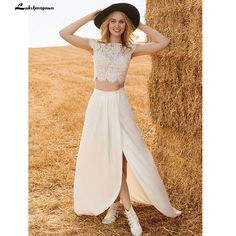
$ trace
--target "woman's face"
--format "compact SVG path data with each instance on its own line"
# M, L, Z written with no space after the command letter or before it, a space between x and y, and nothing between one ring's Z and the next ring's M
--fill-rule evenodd
M117 11L118 12L114 12L111 17L109 24L109 30L111 34L117 37L117 36L121 36L124 31L125 31L126 23L125 19L122 13Z

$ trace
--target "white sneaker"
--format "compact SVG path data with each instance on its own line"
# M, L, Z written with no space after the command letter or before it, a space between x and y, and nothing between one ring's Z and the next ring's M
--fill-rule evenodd
M106 215L102 221L103 224L109 224L115 222L115 221L118 217L118 207L120 202L118 201L119 202L112 203L112 204L108 210Z
M128 220L128 223L130 227L132 234L132 235L136 236L140 236L142 233L142 229L137 216L132 206L132 204L129 210L127 210L125 209L124 213Z

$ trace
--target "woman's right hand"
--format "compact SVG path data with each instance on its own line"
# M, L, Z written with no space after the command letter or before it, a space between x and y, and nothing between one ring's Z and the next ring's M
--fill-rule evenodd
M95 18L103 9L99 9L91 13L91 20L94 20Z

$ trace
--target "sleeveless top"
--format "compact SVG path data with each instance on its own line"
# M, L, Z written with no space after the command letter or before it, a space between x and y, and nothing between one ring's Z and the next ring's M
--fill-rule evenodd
M120 84L125 81L126 76L130 62L131 56L136 47L136 44L132 44L127 47L122 47L122 43L108 43L106 44L98 42L94 39L89 39L89 44L93 50L93 56L92 54L94 66L94 75L93 80L105 81L106 80L112 83L118 82Z

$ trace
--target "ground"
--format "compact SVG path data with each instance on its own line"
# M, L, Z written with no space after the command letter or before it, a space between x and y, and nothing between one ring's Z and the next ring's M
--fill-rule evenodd
M81 235L130 235L129 227L123 213L123 207L120 205L120 216L117 221L111 225L103 225L101 221L105 215L105 212L98 216L77 216L73 210L73 180L76 160L87 103L94 86L92 57L87 51L70 46L62 47L38 48L29 49L29 234L38 236L49 235L55 236L60 235L66 236ZM154 144L153 138L155 134L149 112L147 82L151 68L151 58L147 56L132 58L128 73L125 86L135 119L141 131L148 148L152 152ZM138 216L143 229L143 235L157 235L161 236L168 235L201 235L201 221L199 213L186 214L177 218L169 218L164 216L152 206L147 207L141 204L134 204L134 208Z

